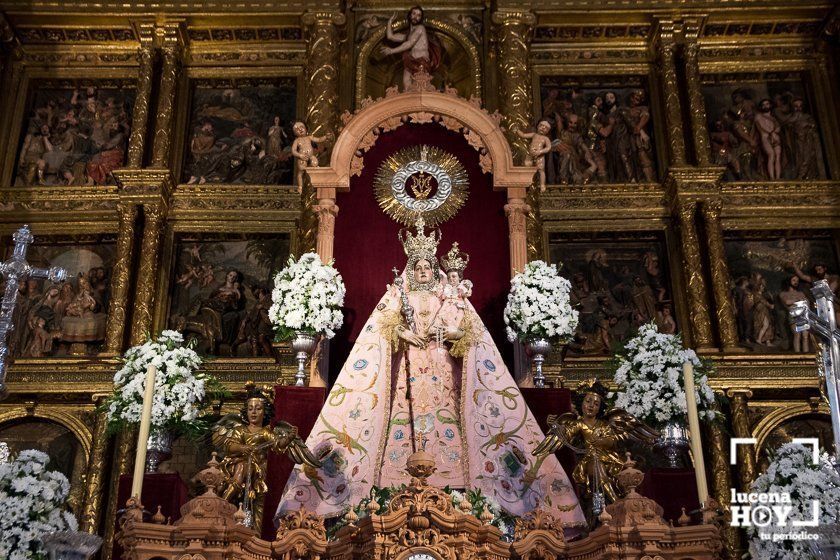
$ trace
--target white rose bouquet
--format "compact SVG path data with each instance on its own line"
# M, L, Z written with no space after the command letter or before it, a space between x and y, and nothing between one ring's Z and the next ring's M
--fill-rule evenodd
M21 452L9 462L0 463L0 558L8 560L46 560L47 554L40 540L42 536L53 532L78 530L78 524L73 514L65 510L70 488L68 480L62 473L45 469L50 459L45 453L35 450L26 450Z
M614 381L617 386L615 405L654 427L661 427L672 421L686 421L687 407L683 376L683 363L690 362L694 367L694 376L697 406L700 417L711 421L715 418L714 403L714 393L708 383L708 374L711 370L711 366L701 361L692 349L684 349L680 335L665 334L658 332L656 325L651 322L640 327L637 335L628 341L613 361Z
M508 339L512 342L517 339L523 342L533 338L544 338L552 342L566 343L572 339L578 324L578 311L572 308L569 295L571 286L568 280L560 276L556 266L538 260L527 263L523 272L517 274L511 281L511 287L504 313L504 318Z
M294 338L295 332L303 332L313 335L322 334L327 338L332 338L343 323L342 308L346 291L342 278L331 262L325 265L316 253L306 253L297 260L290 256L286 267L275 276L269 318L276 328L278 341Z
M791 502L780 505L793 507L786 526L748 527L747 532L750 537L749 550L752 558L764 560L817 560L816 556L812 553L807 540L773 539L774 533L800 532L803 528L791 528L791 520L812 520L814 515L813 502L819 500L819 527L826 527L837 523L837 505L840 501L840 474L836 471L828 454L821 454L817 463L813 463L813 448L799 443L785 443L775 452L766 472L758 477L751 486L751 491L761 493L788 494Z
M140 423L147 366L152 365L156 366L155 389L152 410L152 429L158 429L199 437L209 428L209 422L200 416L209 398L222 396L225 392L223 386L213 377L197 370L203 361L192 348L183 345L183 336L175 331L165 330L155 339L129 349L123 357L124 365L114 376L114 391L104 405L111 431L118 431L126 425Z

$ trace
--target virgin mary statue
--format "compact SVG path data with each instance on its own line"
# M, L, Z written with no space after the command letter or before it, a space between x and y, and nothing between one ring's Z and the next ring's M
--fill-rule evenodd
M553 454L535 459L531 453L544 436L502 360L492 338L470 303L463 297L453 304L452 291L442 287L436 251L441 236L436 230L427 235L421 218L416 224L416 234L400 232L408 263L401 276L390 286L367 321L337 379L305 444L323 464L318 468L299 464L291 475L278 508L278 515L303 507L325 517L340 515L369 495L372 486L385 487L411 481L405 470L406 460L414 451L424 450L435 458L437 470L428 480L431 485L456 489L477 488L515 516L540 508L568 527L584 524L584 516L568 478Z

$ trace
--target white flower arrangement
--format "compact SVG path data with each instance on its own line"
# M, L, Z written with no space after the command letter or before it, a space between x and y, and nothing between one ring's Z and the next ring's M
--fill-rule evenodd
M837 506L840 501L840 475L834 467L830 456L824 452L819 458L819 463L813 463L813 448L797 443L785 443L775 452L766 472L758 477L751 486L751 491L757 493L788 494L791 502L782 505L793 507L788 520L809 520L813 518L813 502L817 499L820 503L819 514L820 528L838 523ZM788 533L792 529L788 526L776 527L772 524L767 527L748 526L747 532L750 537L749 551L753 559L770 560L817 560L816 556L812 553L807 540L773 539L773 533ZM769 536L769 539L762 539L759 533Z
M272 304L268 316L277 329L277 339L284 340L292 338L296 332L305 332L312 335L321 334L332 339L343 323L342 308L346 291L342 278L331 262L325 265L316 253L306 253L297 260L290 256L286 267L275 276L272 294Z
M35 450L26 450L21 452L9 462L0 463L0 536L0 558L8 560L46 560L47 554L40 541L42 536L53 532L78 530L78 524L73 514L65 510L70 488L68 480L62 473L45 469L50 459L45 453Z
M700 417L709 420L714 420L714 393L708 383L708 372L710 367L699 359L693 350L683 348L681 336L659 333L653 322L640 326L637 335L626 343L622 351L617 354L615 361L614 381L617 386L615 406L623 409L637 418L653 426L660 427L670 422L677 421L683 422L687 416L687 407L683 375L683 364L688 361L693 365L697 407Z
M489 523L496 527L505 535L512 537L512 532L514 528L515 522L514 518L502 509L499 503L490 497L485 495L479 489L467 489L464 493L457 490L448 490L448 487L443 490L448 491L454 506L459 507L461 503L465 500L470 504L470 512L473 516L478 517L483 513L485 504L488 510L494 517Z
M566 343L572 339L578 324L578 311L572 308L569 296L571 285L568 280L559 275L557 267L540 260L528 262L523 271L515 276L511 281L511 287L504 313L504 318L508 339L512 342L517 339L523 342L535 338L545 338L552 342Z
M207 399L213 394L223 391L219 382L207 374L197 371L203 361L192 348L183 345L183 336L176 331L164 330L158 338L131 348L125 354L123 367L114 375L114 391L105 404L109 425L113 431L127 424L138 424L141 418L147 366L152 365L156 367L155 387L151 421L152 429L160 429L181 433L194 433L204 428L199 416Z

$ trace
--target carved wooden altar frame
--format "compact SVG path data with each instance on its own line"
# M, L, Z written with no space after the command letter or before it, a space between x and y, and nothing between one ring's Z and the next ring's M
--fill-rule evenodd
M316 211L319 217L317 252L326 261L333 257L334 222L338 209L335 203L336 191L350 191L350 176L360 173L363 163L361 155L375 143L380 130L391 130L407 122L437 122L450 129L462 131L468 142L481 152L481 167L492 174L494 190L506 190L508 199L505 209L509 219L511 276L523 268L527 261L527 247L524 224L527 207L525 200L528 188L533 182L534 168L514 164L512 152L499 124L499 119L482 109L478 100L464 100L451 90L446 93L431 91L418 91L398 93L393 89L382 99L365 103L359 111L346 117L346 124L336 139L328 166L309 168L308 174L317 197Z

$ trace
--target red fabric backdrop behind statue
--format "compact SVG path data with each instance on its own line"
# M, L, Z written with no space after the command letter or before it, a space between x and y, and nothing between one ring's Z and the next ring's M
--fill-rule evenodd
M510 281L508 227L504 213L505 191L492 191L492 175L482 173L478 163L478 154L461 135L436 124L408 124L380 136L376 144L365 154L363 174L351 179L350 191L337 194L339 212L336 220L334 253L336 266L344 278L347 289L345 304L345 324L332 343L330 365L331 379L335 379L364 323L393 278L392 268L404 269L406 259L397 235L402 226L386 215L375 199L373 181L380 164L389 156L406 147L417 145L436 146L456 156L469 175L469 195L466 203L454 217L440 226L443 236L437 255L443 256L455 241L471 258L464 276L474 282L472 302L491 333L508 365L512 365L512 346L505 339L502 314Z

